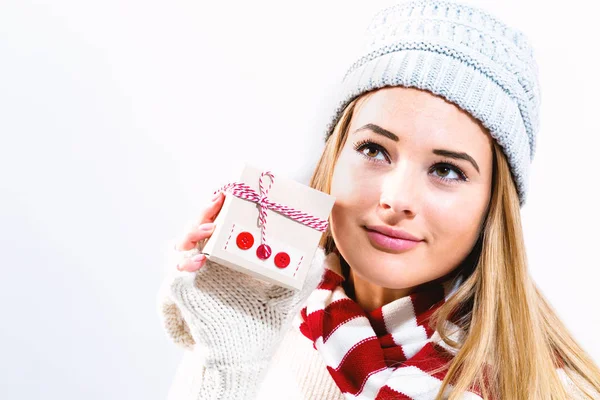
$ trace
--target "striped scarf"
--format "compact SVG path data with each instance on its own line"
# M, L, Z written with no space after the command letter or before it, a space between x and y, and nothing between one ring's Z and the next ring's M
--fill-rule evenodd
M459 286L451 284L450 280L427 289L396 300L370 312L366 312L354 301L347 296L342 286L344 280L339 263L326 261L326 270L320 285L310 295L297 323L303 335L313 341L315 349L320 353L330 374L346 399L411 399L428 400L435 399L446 372L427 373L451 361L453 352L428 325L429 318ZM480 392L465 392L463 399L481 399ZM448 396L453 386L449 385L444 393L444 399ZM333 253L327 257L338 257Z

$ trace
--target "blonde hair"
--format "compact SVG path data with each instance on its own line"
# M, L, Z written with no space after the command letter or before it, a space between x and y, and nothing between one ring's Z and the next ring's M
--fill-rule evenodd
M546 400L570 398L565 384L572 385L570 391L580 391L582 398L593 399L592 395L600 395L600 370L574 339L533 281L528 271L526 253L522 229L519 200L509 166L501 147L493 140L494 167L491 199L481 237L474 249L477 253L471 271L457 290L432 316L429 322L447 345L454 349L454 357L443 367L431 373L448 370L436 399L443 399L442 394L452 386L449 400L459 399L464 390L477 389L485 399L519 400L526 399ZM354 100L346 107L327 142L310 181L310 186L330 194L333 171L341 150L346 140L351 119L358 102L374 92L369 92ZM320 244L328 255L336 247L329 228L322 236ZM460 339L454 340L456 332L452 332L458 326ZM455 322L453 327L445 321Z

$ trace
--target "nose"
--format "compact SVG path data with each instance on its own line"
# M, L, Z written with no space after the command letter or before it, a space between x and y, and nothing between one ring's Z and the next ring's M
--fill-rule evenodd
M389 213L398 214L404 214L408 216L413 216L417 213L418 195L422 190L418 177L418 173L406 160L401 163L392 171L387 174L382 181L380 201L380 207Z

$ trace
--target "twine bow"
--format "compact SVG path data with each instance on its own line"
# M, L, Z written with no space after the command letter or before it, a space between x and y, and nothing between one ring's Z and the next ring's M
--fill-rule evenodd
M266 234L267 210L270 209L312 228L322 232L326 231L328 225L328 221L311 215L282 204L271 201L267 196L270 189L274 181L274 176L269 170L261 173L259 183L260 193L257 193L254 189L243 183L236 182L225 185L212 194L216 194L221 191L228 191L236 197L251 201L258 204L259 210L258 224L261 228L261 245L264 245L266 252L265 257L269 257L271 251L266 242ZM271 180L270 184L266 188L263 180L267 175Z

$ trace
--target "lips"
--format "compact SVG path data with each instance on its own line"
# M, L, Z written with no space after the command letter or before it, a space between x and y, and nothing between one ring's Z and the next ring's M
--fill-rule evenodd
M414 248L419 245L423 241L418 241L403 239L395 237L388 236L377 231L367 229L366 232L370 242L374 247L384 251L400 252L407 251Z
M419 242L423 240L411 234L404 230L390 227L388 226L364 226L368 231L375 232L386 236L391 238L400 239L408 241Z

